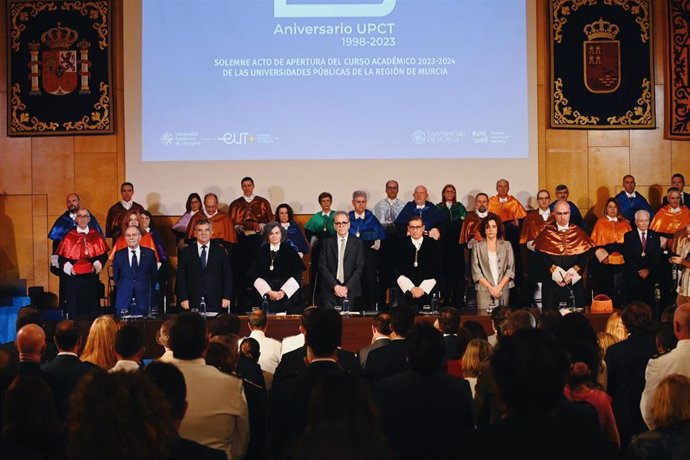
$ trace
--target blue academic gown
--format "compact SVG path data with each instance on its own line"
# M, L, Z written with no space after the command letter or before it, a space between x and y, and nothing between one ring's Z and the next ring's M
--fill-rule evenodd
M446 219L444 215L435 204L427 201L422 209L418 209L416 203L413 201L409 201L403 208L396 219L395 223L403 235L407 233L407 226L411 218L415 216L421 216L424 222L425 228L427 231L435 228L442 230Z
M303 233L295 222L290 222L290 225L287 230L287 235L288 241L293 248L298 252L305 254L309 253L310 248Z
M385 239L385 232L381 224L371 211L365 209L365 215L364 219L356 219L354 211L349 211L350 227L349 233L353 236L361 239L361 240L370 242L372 241Z
M71 218L69 210L64 212L61 216L57 218L49 233L48 238L53 241L53 253L55 253L60 242L69 231L77 226L76 221ZM89 223L89 227L94 229L103 235L102 230L95 216L92 215Z
M148 248L141 247L139 266L136 271L130 266L129 257L130 248L124 248L116 252L113 261L113 277L116 284L116 313L125 308L130 308L132 298L136 298L136 307L130 310L130 314L137 315L144 315L148 314L150 304L155 301L153 291L157 278L157 265L154 251Z
M615 198L619 205L620 212L631 224L634 229L635 227L635 212L639 210L645 210L649 212L650 216L650 223L655 213L652 211L651 207L647 201L639 192L635 192L635 198L628 198L625 191L620 191Z

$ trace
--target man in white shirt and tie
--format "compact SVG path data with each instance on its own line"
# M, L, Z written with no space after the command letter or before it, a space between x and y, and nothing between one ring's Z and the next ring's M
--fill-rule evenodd
M334 217L334 223L336 231L336 237L325 240L319 260L319 275L321 280L322 306L332 308L343 303L345 299L352 301L356 297L361 294L361 278L364 268L364 251L362 240L349 235L350 221L348 214L342 211L337 211Z

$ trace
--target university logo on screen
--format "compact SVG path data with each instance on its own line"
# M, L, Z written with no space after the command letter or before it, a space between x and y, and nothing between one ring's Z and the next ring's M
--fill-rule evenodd
M325 2L321 3L317 1L313 3L290 3L289 0L274 0L274 17L279 18L315 18L338 17L383 17L388 15L392 12L396 5L397 0L385 0L368 3L332 3Z

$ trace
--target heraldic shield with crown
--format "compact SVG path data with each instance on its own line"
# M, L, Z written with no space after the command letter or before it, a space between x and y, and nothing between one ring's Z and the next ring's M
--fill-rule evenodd
M585 2L578 0L550 0L551 10L551 128L587 129L652 128L656 127L652 52L652 0L589 0Z
M8 136L110 134L114 132L113 119L111 53L111 6L108 0L86 2L72 1L34 2L9 0L8 5L8 61L10 77L8 81Z

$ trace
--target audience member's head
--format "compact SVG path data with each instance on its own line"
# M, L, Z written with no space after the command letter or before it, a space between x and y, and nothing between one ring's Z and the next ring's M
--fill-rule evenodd
M391 332L400 337L406 337L410 329L414 323L415 314L413 309L408 306L399 305L391 309Z
M239 317L231 313L220 313L216 318L214 322L209 325L209 332L211 337L222 335L231 335L229 334L239 335L241 326Z
M677 342L678 344L678 339L675 334L672 321L667 321L661 323L656 333L656 341L657 351L660 353L666 353L676 348Z
M389 458L381 425L380 416L368 386L360 379L353 375L347 374L343 376L326 376L313 388L309 404L307 425L303 435L298 441L291 457L307 460L318 460L326 458L332 460L367 459L382 459Z
M470 341L462 358L462 364L463 376L466 378L478 377L481 367L481 363L487 359L490 358L493 353L493 348L486 339L475 338Z
M81 343L81 330L78 322L71 320L63 320L58 323L55 330L54 341L57 347L60 352L69 352L78 353Z
M458 329L457 336L458 342L457 351L457 355L453 356L448 356L449 359L461 359L465 352L466 348L469 343L473 338L469 330L463 326Z
M542 330L525 328L501 339L501 345L495 349L491 364L501 401L507 406L509 413L531 416L544 416L552 410L562 396L564 383L569 372L569 363L568 356L554 337Z
M33 324L27 324L18 331L15 341L19 355L19 360L22 362L27 362L40 363L42 354L46 347L45 338L45 334L43 330L39 325Z
M216 367L223 372L228 373L233 373L236 369L239 358L238 336L233 334L229 335L214 336L210 341L206 353L206 363Z
M619 311L615 311L608 317L605 328L605 331L611 334L615 338L617 343L626 339L628 334L628 332L623 322L622 317L622 313Z
M457 334L460 324L460 313L456 308L448 306L450 307L445 307L440 310L438 319L440 331L444 334Z
M568 382L571 387L575 388L584 384L593 386L596 382L599 365L601 359L599 355L599 350L598 346L593 348L588 342L582 341L571 341L566 346L566 350L570 358L571 365L569 381Z
M305 334L307 321L312 312L319 307L313 306L309 306L304 309L300 318L300 325L299 327L300 333ZM347 213L344 214L347 215Z
M116 333L114 346L117 357L121 360L129 360L139 362L143 356L145 349L144 339L143 335L139 329L130 325L125 325Z
M675 305L669 305L663 309L662 314L661 312L660 322L665 322L669 321L672 322L677 306Z
M408 363L411 370L417 373L425 375L430 375L439 371L442 367L445 351L445 345L443 339L443 334L427 322L414 323L407 336L408 358Z
M690 339L690 303L679 305L675 312L673 321L675 334L678 340L685 340Z
M157 331L155 337L156 343L163 347L166 351L170 350L169 344L169 340L170 330L174 320L165 320Z
M172 349L174 358L184 360L191 360L203 357L208 344L208 338L206 328L206 323L203 317L197 313L193 312L184 312L175 319L170 331L170 348Z
M338 312L332 309L321 308L317 308L309 314L306 324L305 339L305 343L315 358L329 357L334 355L338 346L341 344L342 328L342 319Z
M117 359L115 354L114 347L115 336L119 327L110 315L105 315L95 319L91 326L81 357L81 361L90 362L98 366L105 370L112 368L115 364Z
M490 314L492 323L493 330L500 336L504 324L507 320L510 310L507 306L498 306L492 310Z
M143 459L166 458L172 440L175 434L175 429L169 403L164 395L148 377L138 372L93 372L85 375L72 393L69 414L65 425L67 436L67 458L136 458Z
M622 312L622 320L625 327L630 334L649 334L653 332L654 328L654 324L651 310L649 306L643 302L635 301L627 305Z
M651 407L651 418L652 424L655 429L665 429L673 427L684 421L690 420L690 378L684 375L676 374L671 374L664 378L659 384L653 396Z
M250 312L249 318L249 326L250 330L259 330L264 331L267 326L268 318L267 313L263 310L259 309L255 309Z
M248 359L253 362L258 363L260 355L260 346L259 342L255 338L248 337L243 339L240 345L240 356Z
M184 417L188 405L186 399L186 384L183 373L174 365L157 361L153 361L146 366L144 373L150 377L154 383L167 399L170 405L172 418L175 423L175 428L179 430L179 425Z
M387 312L379 312L373 317L372 322L372 333L384 336L389 336L391 333L391 326L390 328L391 320L391 315Z
M503 323L500 336L506 336L512 334L519 330L526 329L532 329L536 328L536 322L533 316L526 310L522 309L520 310L511 311L508 316L506 321Z
M543 311L540 319L539 328L553 335L553 336L557 336L560 329L560 327L563 317L560 312L556 309L548 309Z
M35 324L40 326L42 322L42 315L40 311L32 306L26 306L19 309L17 313L17 317L15 323L16 331L18 331L23 327L29 324Z
M24 446L26 441L36 442L41 440L43 435L59 433L60 424L51 389L45 381L38 375L20 375L11 383L5 395L2 420L2 439Z
M618 343L615 337L611 334L607 332L601 331L597 333L598 344L600 351L600 356L605 357L607 351L610 346L616 343Z
M472 339L480 339L487 340L488 338L486 331L483 325L477 321L472 320L468 320L463 323L463 327L468 331Z

